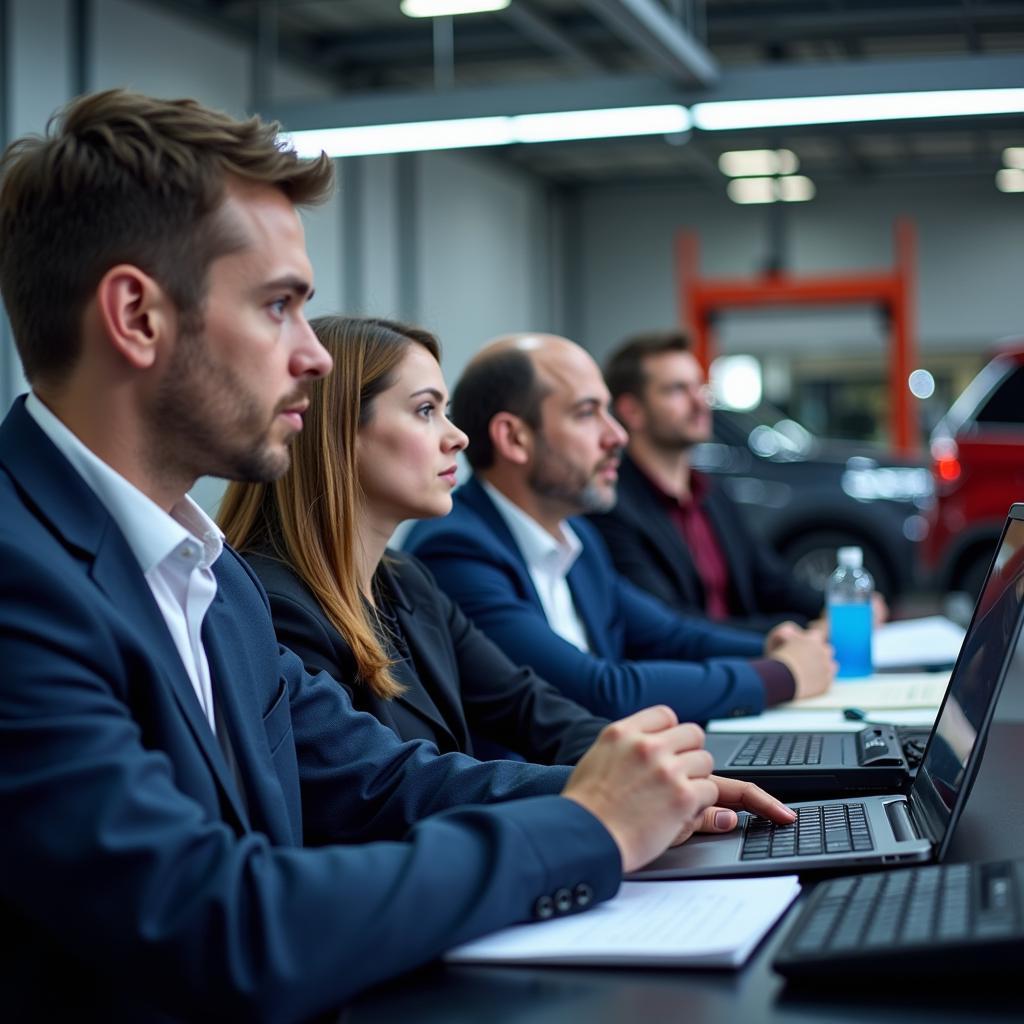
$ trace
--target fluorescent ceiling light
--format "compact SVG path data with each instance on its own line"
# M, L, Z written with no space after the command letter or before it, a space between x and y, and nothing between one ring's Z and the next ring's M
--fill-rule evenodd
M687 108L677 105L652 106L459 119L309 130L282 134L282 141L293 146L301 157L314 157L325 151L329 157L341 157L581 139L684 132L691 126Z
M401 0L400 9L407 17L422 18L499 11L508 7L511 0Z
M1012 168L1003 168L996 173L996 185L999 190L1007 193L1014 192L1024 192L1024 169Z
M1002 156L1004 165L1009 168L1024 169L1024 147L1009 147L1003 150Z
M778 201L791 202L809 201L817 193L813 182L805 176L795 176L734 178L727 184L727 194L732 201L741 204L757 204L770 203Z
M430 121L297 131L283 136L302 157L314 157L325 151L329 157L338 157L485 146L504 145L512 142L508 117L482 117L437 121Z
M697 103L692 109L695 127L704 130L748 129L797 125L946 117L1024 112L1024 88L1006 88L809 97Z
M815 185L808 177L797 175L781 177L776 180L777 193L780 199L785 202L795 202L808 201L813 198L816 193Z
M763 150L746 150L725 152L719 157L718 166L722 173L730 177L763 176L777 174L793 174L798 168L799 164L796 155L788 149L772 150Z
M776 201L776 197L773 178L764 177L756 178L739 178L731 180L727 187L727 194L732 201L739 204L771 203Z
M673 134L688 131L692 123L685 107L677 105L656 105L652 106L618 108L519 115L511 118L516 141L524 143L651 134Z

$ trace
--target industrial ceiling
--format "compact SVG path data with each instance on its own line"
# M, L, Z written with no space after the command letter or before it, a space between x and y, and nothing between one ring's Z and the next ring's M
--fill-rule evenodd
M320 73L337 87L334 101L285 102L276 92L268 59L255 61L254 106L295 128L319 126L323 123L454 117L493 110L504 113L538 108L538 96L587 96L589 106L731 98L917 90L1024 86L1024 3L1002 0L515 0L504 11L438 19L404 17L394 0L164 0L163 5L251 41L257 55L279 54ZM561 184L660 178L705 180L719 176L717 161L724 150L785 147L798 154L801 170L816 180L995 176L1006 148L1024 146L1024 115L1015 113L717 132L694 130L686 134L509 146L492 153Z

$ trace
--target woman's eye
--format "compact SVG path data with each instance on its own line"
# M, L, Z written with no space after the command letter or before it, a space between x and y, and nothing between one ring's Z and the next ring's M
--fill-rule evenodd
M418 415L420 415L426 418L430 418L433 414L435 410L435 405L432 403L425 403L416 410Z
M270 307L276 315L283 316L289 303L289 297L283 297L273 301L270 305Z

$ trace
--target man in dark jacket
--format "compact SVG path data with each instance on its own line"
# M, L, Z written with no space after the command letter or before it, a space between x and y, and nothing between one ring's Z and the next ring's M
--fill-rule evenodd
M711 437L711 409L703 369L689 349L687 337L676 331L641 333L627 339L607 360L605 374L617 417L629 433L628 447L621 464L617 503L613 509L589 517L603 536L619 572L678 611L701 615L715 621L765 631L788 619L804 625L823 614L823 593L797 579L771 548L753 534L730 497L690 466L690 450Z

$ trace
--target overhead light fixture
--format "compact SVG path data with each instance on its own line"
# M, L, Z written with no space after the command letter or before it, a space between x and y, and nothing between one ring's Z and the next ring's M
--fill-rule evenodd
M751 129L803 125L1015 113L1024 112L1024 88L1004 88L848 95L707 102L695 104L692 110L695 127L706 131Z
M996 173L996 185L999 190L1007 193L1024 192L1024 169L1014 168L1003 168Z
M727 194L732 201L741 204L761 204L777 202L797 202L808 201L814 197L816 190L812 180L799 174L781 177L759 177L735 178L727 184Z
M751 150L729 151L721 154L718 161L719 171L730 177L749 177L782 174L792 174L798 169L799 163L795 154L788 149L770 150Z
M799 202L808 201L814 197L817 191L811 179L805 176L797 175L790 175L776 179L776 186L778 195L781 201L788 202Z
M1004 165L1009 168L1014 168L1024 170L1024 147L1008 147L1003 150L1002 157Z
M411 18L425 18L499 11L508 7L511 0L402 0L399 7L402 13Z
M739 204L752 204L771 203L776 202L775 179L768 177L753 177L732 179L727 186L727 194L732 201Z
M314 157L325 151L329 157L343 157L585 139L686 132L692 124L686 107L675 104L456 119L307 130L282 134L282 141L293 146L301 157Z

